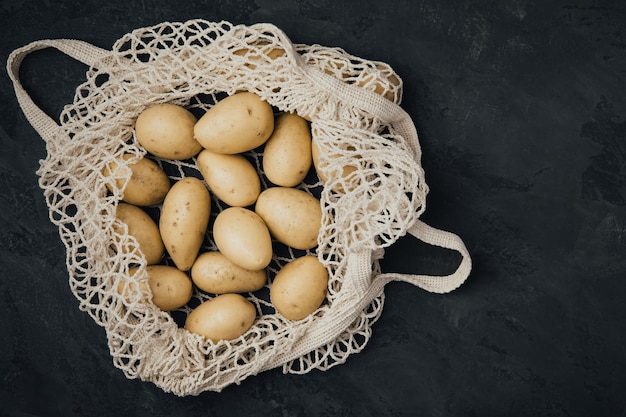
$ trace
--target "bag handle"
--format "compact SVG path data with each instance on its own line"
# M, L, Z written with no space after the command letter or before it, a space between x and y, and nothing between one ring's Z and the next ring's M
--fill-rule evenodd
M19 104L23 112L30 123L33 127L46 142L50 142L59 130L59 124L38 106L34 102L20 81L19 71L24 58L32 52L50 47L54 48L75 59L91 67L100 59L110 52L86 42L74 39L46 39L33 42L13 51L9 56L7 62L7 72L13 83L16 96Z
M417 220L414 225L407 231L412 235L425 243L458 252L462 258L460 263L457 268L452 274L440 276L412 274L388 273L381 274L374 278L374 280L381 280L386 283L392 281L404 281L412 284L430 292L442 294L450 292L456 289L463 284L470 274L472 267L472 262L471 257L462 239L457 235L450 232L438 229L428 225L421 220Z

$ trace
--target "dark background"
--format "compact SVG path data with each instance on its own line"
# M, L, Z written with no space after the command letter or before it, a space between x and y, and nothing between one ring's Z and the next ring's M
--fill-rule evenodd
M80 310L68 286L64 248L52 223L35 172L45 153L44 144L22 115L3 64L0 82L0 265L0 415L17 416L418 416L625 416L626 266L626 6L624 2L503 0L499 1L379 0L215 1L36 1L0 0L0 55L4 63L11 50L43 38L78 38L108 49L129 30L164 22L200 18L248 24L270 21L283 29L294 42L341 47L353 55L389 63L404 80L404 107L413 118L420 134L426 178L431 190L423 221L461 235L473 257L474 271L464 286L449 295L435 295L403 283L388 284L384 311L365 350L329 371L297 376L268 371L218 393L182 398L165 393L151 383L128 379L112 365L104 331ZM22 79L38 104L55 117L73 100L74 90L83 81L86 67L49 49L30 56L23 67ZM411 238L403 238L388 250L382 266L385 272L447 273L455 269L455 257L445 251L431 249Z

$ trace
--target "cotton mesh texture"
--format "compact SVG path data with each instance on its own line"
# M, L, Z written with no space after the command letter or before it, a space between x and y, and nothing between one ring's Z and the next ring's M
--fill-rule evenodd
M59 134L47 143L48 153L38 172L53 222L57 225L66 248L70 287L81 308L105 329L114 364L129 378L141 378L179 396L220 390L267 369L281 367L285 373L306 373L313 369L326 370L345 361L348 356L362 350L371 336L371 325L380 317L385 299L382 291L363 299L369 282L380 273L378 261L386 248L403 235L425 209L426 186L415 142L402 137L407 125L390 123L385 111L378 112L372 103L384 96L395 106L401 102L402 81L387 64L357 58L338 48L293 44L278 28L265 24L248 26L193 20L138 29L122 37L108 53L87 70L86 81L78 87L73 103L63 109ZM238 339L214 343L181 328L186 314L195 306L213 296L196 289L189 305L169 314L152 305L149 287L132 284L147 281L145 258L124 224L115 219L115 210L125 190L101 172L112 161L120 167L117 176L130 177L129 165L147 153L135 140L133 128L136 118L144 109L159 103L178 103L199 116L219 100L238 91L252 91L272 105L276 112L294 112L310 120L313 140L321 150L320 171L327 180L323 183L312 170L299 188L318 197L322 203L323 219L316 249L300 252L275 243L275 255L268 269L268 284L262 290L244 295L257 307L257 319L253 327ZM275 311L268 299L271 281L282 265L303 254L315 254L329 271L328 298L314 314L300 321L288 321ZM147 155L163 167L173 182L187 176L202 178L193 159L171 162ZM211 220L202 251L215 250L210 225L225 205L212 196ZM244 154L258 167L264 188L272 186L262 174L262 147ZM144 208L156 221L161 206ZM124 297L116 290L120 284L128 289ZM133 268L139 268L133 277L128 273ZM136 156L124 161L123 154ZM344 84L350 97L341 92Z

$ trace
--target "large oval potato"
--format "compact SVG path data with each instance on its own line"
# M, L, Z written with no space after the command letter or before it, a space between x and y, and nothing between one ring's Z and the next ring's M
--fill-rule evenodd
M255 271L263 269L270 263L273 253L272 243L270 233L266 225L260 216L253 211L242 207L229 207L217 215L213 227L213 237L218 250L234 264L244 269Z
M142 208L126 203L118 203L116 210L116 216L119 220L127 225L128 233L136 239L140 250L144 256L148 265L160 262L164 254L164 245L156 223ZM121 229L116 231L121 233Z
M152 293L152 302L163 311L170 311L181 307L188 303L192 296L193 292L193 286L191 281L187 275L177 268L166 265L149 265L146 269L148 276L148 284Z
M151 206L159 204L162 202L170 187L170 181L166 173L153 161L145 157L141 157L138 161L128 165L128 167L131 171L131 175L124 190L122 200L130 204L141 206ZM120 178L122 176L117 174L118 164L112 160L103 170L104 177L114 176L116 185L120 189L124 184L124 179ZM135 156L126 153L122 158L127 161ZM107 183L107 187L111 190L112 186Z
M257 95L250 92L240 92L223 99L210 108L196 123L194 129L194 137L204 148L216 153L233 154L246 152L262 145L270 136L274 127L274 117L272 107Z
M321 225L322 211L320 201L315 197L300 189L284 187L273 187L265 190L259 195L255 207L255 211L264 221L273 237L292 248L306 250L317 246L317 239Z
M276 275L270 287L270 294L271 302L279 313L289 320L300 320L308 316L321 306L327 294L328 280L328 272L324 266L315 256L307 255L296 259L285 265Z
M209 191L202 181L194 177L186 177L175 183L167 194L163 203L159 223L159 227L162 239L169 254L178 269L185 271L192 267L204 240L208 225L211 206L211 201Z
M198 334L214 342L222 340L232 340L237 338L244 334L254 323L257 311L252 303L239 294L222 294L204 302L190 312L185 321L185 329L192 333Z
M188 110L181 106L168 103L162 103L150 107L139 114L135 124L135 136L138 142L149 152L158 157L167 159L178 160L188 159L198 154L202 147L194 137L194 127L197 121L196 117Z
M276 117L273 133L265 144L262 162L265 175L275 185L287 187L293 187L302 182L310 169L312 161L311 131L307 121L296 114L288 113L282 113Z
M356 175L350 175L358 170L359 163L358 156L354 158L354 164L348 164L340 167L341 171L340 173L338 168L335 171L337 175L342 181L338 183L338 187L336 191L344 193L354 189L360 184L360 178ZM328 177L324 172L324 168L328 165L320 163L320 155L323 151L327 152L327 150L321 148L317 141L312 141L311 145L312 155L312 162L318 176L324 183L328 182ZM340 157L340 155L329 152L327 156L331 161Z
M264 269L253 271L242 268L234 264L219 251L211 251L200 254L191 268L191 277L195 285L200 289L206 292L215 294L232 293L240 293L257 291L264 286L267 280L267 274Z
M201 151L197 157L197 165L199 170L203 176L213 194L230 206L236 206L243 207L251 205L255 202L261 190L261 186L260 179L255 167L242 155L221 154L212 152L206 149Z

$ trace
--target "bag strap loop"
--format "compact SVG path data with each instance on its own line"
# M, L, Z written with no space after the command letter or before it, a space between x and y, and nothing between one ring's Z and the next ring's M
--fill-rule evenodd
M462 256L461 262L455 271L451 274L443 276L419 275L410 274L388 273L377 275L376 280L381 279L386 282L393 281L402 281L407 282L426 290L430 292L443 294L454 290L464 283L471 271L472 267L472 262L471 257L463 241L458 235L442 230L440 230L428 225L421 220L417 220L413 226L408 231L410 234L428 244L456 251Z
M48 115L38 106L34 102L20 81L19 71L24 58L31 53L35 51L51 47L56 49L73 58L89 66L93 66L97 61L106 55L109 51L95 46L89 43L83 41L72 39L47 39L33 42L13 51L9 56L6 67L9 76L13 83L17 99L27 119L33 127L46 142L50 142L59 130L59 125L53 118Z

